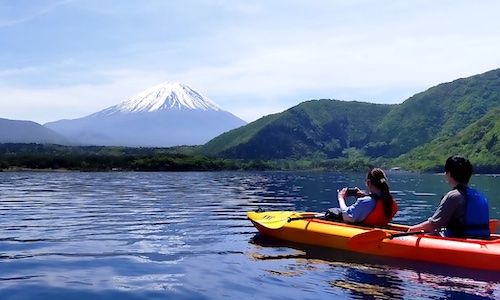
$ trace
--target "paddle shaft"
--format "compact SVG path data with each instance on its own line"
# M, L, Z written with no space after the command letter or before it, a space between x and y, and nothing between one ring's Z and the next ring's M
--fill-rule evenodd
M422 230L421 231L407 232L392 234L388 235L386 238L392 239L398 237L414 235L423 234L429 233L430 232L426 232Z
M288 222L294 221L297 220L308 219L312 219L322 217L325 215L323 214L315 214L317 215L307 216L295 217L293 218L289 217L287 221Z

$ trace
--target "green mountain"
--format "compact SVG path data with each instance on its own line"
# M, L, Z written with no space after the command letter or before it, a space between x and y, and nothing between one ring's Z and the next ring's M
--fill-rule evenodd
M306 101L281 113L269 115L247 125L220 135L197 149L197 153L219 157L268 160L273 159L333 159L351 156L373 158L392 164L397 163L412 169L427 170L439 168L446 157L455 152L468 156L473 161L479 163L483 170L490 168L500 168L498 142L500 131L498 121L500 102L500 68L486 73L441 84L413 96L399 105L386 105L352 101L327 100L329 99Z
M402 103L394 106L390 113L374 129L372 144L365 148L367 155L374 157L380 156L389 157L396 157L441 136L446 137L454 135L480 118L493 108L500 106L500 68L486 73L432 87L426 91L415 95Z
M267 116L247 125L218 136L199 148L200 152L206 155L211 155L229 158L264 159L274 159L299 158L316 155L326 158L339 157L344 149L353 147L360 148L370 141L374 122L378 124L391 109L390 105L366 103L353 101L349 102L336 100L312 100L304 102L281 113Z

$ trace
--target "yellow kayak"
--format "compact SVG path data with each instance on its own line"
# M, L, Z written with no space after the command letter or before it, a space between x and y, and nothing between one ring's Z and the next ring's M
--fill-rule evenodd
M262 234L283 240L299 243L340 249L375 255L410 259L477 269L500 271L500 235L493 233L489 239L450 238L418 232L406 233L409 226L393 224L383 228L375 228L325 220L318 213L310 212L274 211L268 212L248 212L247 215L253 224ZM498 220L490 220L490 231L495 232L498 225Z

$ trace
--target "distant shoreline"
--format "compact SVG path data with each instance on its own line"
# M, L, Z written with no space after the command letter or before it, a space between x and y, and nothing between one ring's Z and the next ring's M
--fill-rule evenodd
M0 173L3 172L7 173L24 172L49 173L73 173L80 172L84 173L91 172L105 173L112 172L183 172L229 172L227 171L236 172L247 172L251 171L262 172L333 172L343 172L366 173L365 170L354 171L326 170L308 169L292 170L235 170L231 169L211 170L195 170L197 169L189 170L124 170L120 169L104 170L90 170L70 169L60 168L56 169L48 168L39 169L33 168L11 167L12 168L0 169ZM427 174L439 176L443 175L443 173L424 172L401 170L393 171L395 170L388 169L385 174L392 175L421 174ZM475 176L500 177L500 173L476 173L472 175Z
M0 169L0 172L82 172L79 170L59 169L52 169L48 168L40 169L29 168L13 167L14 168Z

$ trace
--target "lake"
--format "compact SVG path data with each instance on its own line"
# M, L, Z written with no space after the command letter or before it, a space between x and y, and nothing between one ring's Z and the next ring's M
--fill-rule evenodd
M217 172L157 173L118 172L98 173L59 172L0 172L0 299L452 299L500 299L500 272L484 272L408 261L366 256L328 249L289 244L260 236L246 217L246 212L257 209L274 210L323 211L337 205L336 190L347 186L364 188L364 174L357 173L299 172ZM400 210L393 221L397 223L414 224L423 221L433 213L441 198L449 189L442 175L397 173L389 173L391 188L398 202ZM490 202L490 217L500 219L500 176L473 176L470 184L483 192Z

